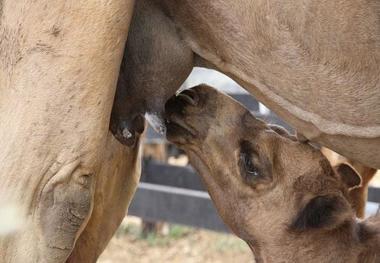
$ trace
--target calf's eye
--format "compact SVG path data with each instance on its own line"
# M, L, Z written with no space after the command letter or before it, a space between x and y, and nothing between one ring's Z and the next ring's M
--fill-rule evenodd
M250 155L245 153L241 153L240 156L240 160L248 177L257 177L260 175L258 170L254 165L252 161L252 159Z

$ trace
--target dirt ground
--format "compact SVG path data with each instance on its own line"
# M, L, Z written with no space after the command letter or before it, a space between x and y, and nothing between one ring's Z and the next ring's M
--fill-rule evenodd
M142 238L141 229L141 220L133 217L126 217L121 226L99 259L97 263L123 263L127 262L140 263L207 263L254 262L252 255L248 247L244 242L232 235L197 229L176 225L165 225L163 232L165 234L150 234Z

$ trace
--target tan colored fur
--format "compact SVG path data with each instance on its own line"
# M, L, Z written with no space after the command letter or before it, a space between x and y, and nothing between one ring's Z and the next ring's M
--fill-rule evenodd
M348 189L320 151L304 143L282 136L263 122L255 118L241 105L229 97L209 87L200 85L169 101L166 105L168 129L168 139L186 151L192 164L199 172L222 218L232 231L249 244L255 256L257 262L332 262L336 263L371 262L378 262L380 243L380 218L372 218L361 222L356 220L348 198ZM257 172L249 174L248 170Z
M78 239L67 263L87 263L95 262L99 256L103 251L126 214L129 206L138 184L141 172L141 155L138 149L123 146L109 133L107 137L107 145L102 156L102 164L96 184L94 203L94 208L88 223Z
M370 180L375 176L377 170L363 165L361 163L349 160L346 158L326 148L322 148L322 152L327 158L330 162L333 167L342 164L346 164L352 166L355 171L359 174L362 180L360 186L350 190L349 195L350 201L355 211L358 218L365 218L365 209L367 200L368 192L368 188Z
M307 138L352 159L374 168L380 168L380 157L378 153L380 146L380 31L380 3L376 0L354 0L322 1L300 0L295 1L261 0L198 1L140 0L161 6L161 10L176 26L180 39L172 39L166 41L177 41L177 45L182 47L184 43L195 53L195 64L216 68L230 76ZM165 25L161 24L154 28L160 33ZM170 67L175 60L164 61L166 67ZM173 65L185 68L189 65L182 62ZM142 27L139 32L144 32Z
M106 145L109 121L118 73L133 7L134 1L97 1L2 0L0 4L0 178L0 207L4 204L12 204L19 212L19 218L23 223L16 231L6 236L0 236L0 262L65 262L79 237L77 245L82 247L80 236L87 223L91 221L91 213L100 210L94 202L106 194L106 189L95 189L100 173L104 149ZM137 150L135 148L122 166L135 167ZM106 227L110 233L116 229L119 217L101 225L114 223ZM108 149L110 154L121 155L116 150ZM130 197L124 197L123 203L127 204ZM129 189L129 194L133 193L135 185ZM106 219L103 213L99 222ZM94 238L99 237L93 232ZM134 177L132 170L130 176Z

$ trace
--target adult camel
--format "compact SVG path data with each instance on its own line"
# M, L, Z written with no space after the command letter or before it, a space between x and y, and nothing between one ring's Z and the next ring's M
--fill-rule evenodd
M256 1L244 0L234 1L140 0L136 6L122 68L113 114L114 123L111 128L121 142L131 145L141 129L140 116L146 112L160 118L165 99L172 95L186 78L194 65L215 68L227 74L244 87L253 95L295 128L303 138L323 145L347 157L373 168L380 168L380 36L380 2L376 0L322 1L288 1L262 0ZM125 106L125 98L134 99L135 103Z
M0 183L0 221L12 212L13 217L8 228L0 223L0 262L65 262L70 255L69 262L94 262L118 225L136 186L139 172L138 147L126 149L108 133L109 119L121 60L134 4L133 0L94 1L0 0ZM112 191L109 196L106 190Z
M22 231L18 231L0 240L2 261L61 262L67 258L90 217L96 180L99 176L101 151L107 143L106 131L122 49L128 28L132 1L63 1L57 4L46 0L32 1L13 1L3 0L0 5L0 54L2 58L0 66L0 124L0 155L1 181L0 192L4 203L13 204L20 213ZM379 157L374 154L379 145L378 119L379 45L378 3L345 1L316 3L312 2L224 1L158 1L158 6L177 31L180 40L191 52L195 64L212 64L241 83L250 91L309 138L320 142L341 153L374 167L379 167ZM352 103L363 102L353 111ZM292 92L280 87L295 87ZM137 146L129 154L137 155ZM310 89L315 100L309 101ZM342 95L342 87L348 92ZM318 108L323 100L323 109ZM367 113L362 109L372 109Z

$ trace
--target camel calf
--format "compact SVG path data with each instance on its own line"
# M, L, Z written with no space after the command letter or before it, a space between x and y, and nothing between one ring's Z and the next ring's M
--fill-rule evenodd
M375 217L362 221L357 220L348 199L348 188L353 187L353 183L361 180L347 180L345 173L354 174L347 169L334 169L320 151L307 144L301 143L284 136L253 116L250 112L237 102L209 87L202 85L189 90L183 91L180 95L169 100L165 106L168 139L186 151L192 164L200 174L222 218L232 231L248 243L258 263L263 262L378 262L380 258L380 220Z

